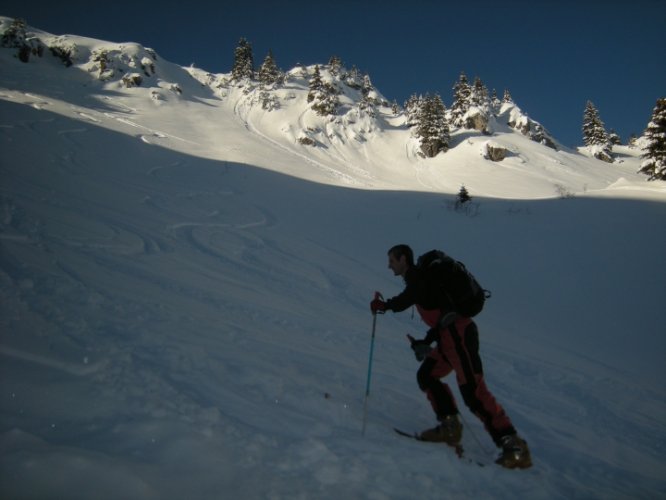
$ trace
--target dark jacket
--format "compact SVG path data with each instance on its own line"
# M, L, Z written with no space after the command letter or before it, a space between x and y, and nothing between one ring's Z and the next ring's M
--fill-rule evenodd
M444 318L448 318L453 309L450 301L438 285L431 280L426 279L424 270L417 267L412 267L406 273L404 278L406 285L405 289L398 295L386 300L386 309L396 312L402 311L411 306L416 305L423 321L431 327L426 336L423 340L428 344L439 340L440 323ZM439 314L432 316L431 312L439 310Z
M452 306L450 301L443 292L437 283L427 279L423 270L416 267L411 267L406 273L404 279L406 285L404 290L398 295L387 300L386 303L386 308L395 312L400 312L414 305L417 305L426 310L431 310L440 309L443 315L452 310Z

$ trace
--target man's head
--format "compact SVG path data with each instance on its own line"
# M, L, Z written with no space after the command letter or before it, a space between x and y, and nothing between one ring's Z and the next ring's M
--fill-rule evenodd
M413 259L413 251L408 245L400 244L391 248L388 252L388 267L393 271L396 276L402 276L404 277L407 271L414 266Z

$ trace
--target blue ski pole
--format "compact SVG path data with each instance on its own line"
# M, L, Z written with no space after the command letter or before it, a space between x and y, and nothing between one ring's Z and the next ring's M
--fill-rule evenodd
M367 405L370 391L370 387L371 377L375 335L377 314L376 312L373 312L373 318L371 338L368 365L368 369L366 385L366 389L364 401L363 416L362 431L362 435L366 434L365 433L367 417ZM384 300L380 292L375 292L375 299Z

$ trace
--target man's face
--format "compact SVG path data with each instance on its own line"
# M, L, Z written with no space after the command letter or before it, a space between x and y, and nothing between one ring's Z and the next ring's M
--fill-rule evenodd
M395 276L404 276L407 270L406 258L403 254L398 260L393 254L389 254L388 267L393 271Z

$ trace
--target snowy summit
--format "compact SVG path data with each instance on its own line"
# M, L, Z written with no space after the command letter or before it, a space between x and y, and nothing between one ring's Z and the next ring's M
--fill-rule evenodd
M629 145L591 143L574 151L564 147L506 93L501 99L462 74L452 103L436 95L413 96L406 104L392 102L365 75L336 58L283 71L269 55L256 66L248 41L239 44L235 66L223 75L162 60L158 48L47 33L0 16L0 179L0 495L4 498L376 498L658 498L666 495L666 393L663 388L664 308L666 184L640 173L645 137ZM474 461L462 461L446 446L405 439L391 429L421 430L434 425L431 408L415 380L417 364L404 335L423 336L428 328L408 312L377 317L366 432L361 435L372 320L369 303L377 289L390 298L404 285L387 268L387 249L398 243L408 243L419 254L438 247L463 262L493 295L477 319L486 379L530 445L534 467L523 471L507 471L493 464L497 451L476 417L462 407L464 447Z

